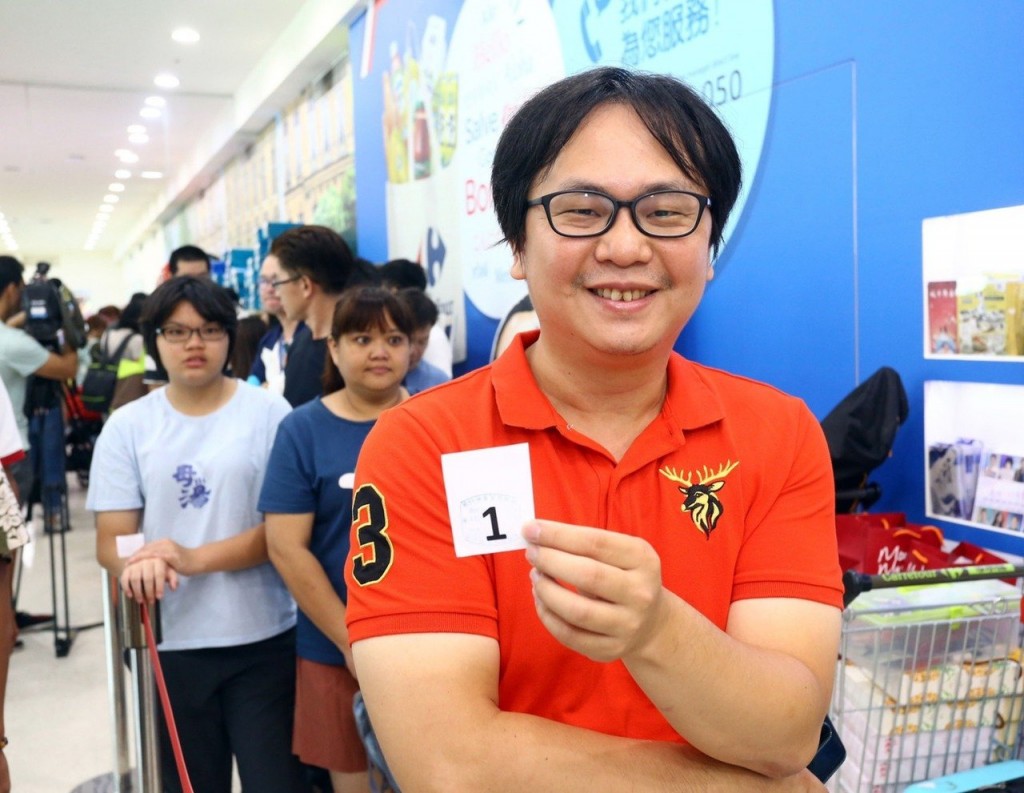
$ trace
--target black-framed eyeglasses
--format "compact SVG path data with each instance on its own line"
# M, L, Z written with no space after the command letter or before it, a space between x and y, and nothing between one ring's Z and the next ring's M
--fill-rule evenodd
M274 280L268 280L260 279L261 282L275 289L282 285L294 282L304 277L300 274L289 278Z
M589 237L602 235L613 225L619 209L628 208L636 228L647 236L663 238L684 237L694 232L700 223L705 209L711 205L711 198L687 191L666 190L656 191L639 196L630 201L622 201L604 193L593 191L571 190L552 193L527 201L526 207L543 206L551 228L559 235L569 237Z
M204 342L218 341L226 337L227 331L223 326L214 324L204 326L197 328L174 324L169 324L157 329L156 333L172 344L179 344L186 343L195 333Z

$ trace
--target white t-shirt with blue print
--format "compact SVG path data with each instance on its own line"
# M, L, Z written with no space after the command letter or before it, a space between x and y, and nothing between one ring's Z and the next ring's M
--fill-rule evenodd
M163 388L122 407L108 419L95 446L86 508L95 511L143 509L141 529L147 542L166 537L188 548L232 537L264 521L256 506L277 427L291 408L282 397L240 381L232 398L218 410L205 416L186 416L172 407ZM177 591L166 590L161 606L162 650L179 650L243 645L269 638L295 625L295 604L274 567L268 562L249 569L180 578Z

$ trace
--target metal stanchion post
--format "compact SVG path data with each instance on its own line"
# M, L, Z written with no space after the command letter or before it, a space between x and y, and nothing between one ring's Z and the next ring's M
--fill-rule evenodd
M114 731L114 768L113 773L114 793L127 793L131 790L129 746L128 739L128 721L123 662L124 646L120 628L119 603L122 599L116 589L117 583L104 569L102 576L104 623L109 700Z
M156 696L153 669L146 651L147 645L145 632L141 622L141 608L137 601L121 598L122 641L128 650L134 688L134 720L137 766L133 791L140 793L158 793L162 791ZM150 611L157 642L159 642L159 610L155 604Z

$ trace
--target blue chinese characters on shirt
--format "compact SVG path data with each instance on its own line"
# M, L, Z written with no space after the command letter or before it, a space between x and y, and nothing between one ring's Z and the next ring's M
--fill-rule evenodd
M172 479L179 483L180 489L178 501L182 509L186 509L190 505L198 509L206 505L210 499L211 491L207 486L204 477L200 475L192 465L186 464L177 467Z

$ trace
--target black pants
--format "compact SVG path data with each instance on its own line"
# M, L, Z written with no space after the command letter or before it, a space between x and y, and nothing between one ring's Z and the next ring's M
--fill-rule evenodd
M304 793L307 789L297 758L290 752L294 712L295 660L295 629L254 644L222 648L160 652L160 658L187 770L196 793L231 793L232 755L236 760L244 793ZM163 786L165 793L180 793L182 789L164 719L160 719L160 731Z

